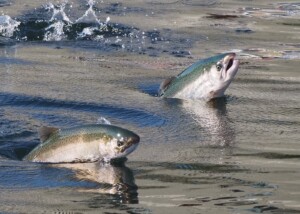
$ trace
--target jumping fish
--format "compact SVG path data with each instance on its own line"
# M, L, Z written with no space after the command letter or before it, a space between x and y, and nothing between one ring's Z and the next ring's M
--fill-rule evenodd
M189 67L176 76L167 79L161 83L158 95L162 97L185 99L201 99L210 100L214 98L224 96L224 92L228 87L236 74L238 70L239 64L239 60L236 59L236 53L226 53L205 59L200 60Z
M24 157L24 160L36 162L59 163L84 162L92 162L100 160L103 160L107 162L113 159L125 157L136 149L140 139L138 135L128 130L116 126L104 124L98 124L94 125L86 125L62 130L50 127L41 127L40 134L41 143L31 151L28 155Z

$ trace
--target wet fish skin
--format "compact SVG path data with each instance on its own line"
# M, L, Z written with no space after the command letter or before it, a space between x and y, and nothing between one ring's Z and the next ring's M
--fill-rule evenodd
M239 60L236 59L236 53L225 53L216 56L200 60L189 67L183 71L175 77L170 78L166 80L161 84L158 94L158 96L166 98L193 99L203 99L210 100L214 98L224 96L224 92L228 87L236 74L238 70L239 64Z
M117 158L125 157L136 149L140 139L139 136L131 131L116 126L104 124L97 124L93 125L85 125L67 129L57 130L50 128L50 133L48 138L32 150L28 155L24 157L24 160L36 162L59 163L82 162L93 162L99 160L103 160L108 161Z

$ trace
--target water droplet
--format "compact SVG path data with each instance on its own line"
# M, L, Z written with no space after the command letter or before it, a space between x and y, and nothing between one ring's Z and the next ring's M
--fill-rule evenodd
M104 124L111 125L111 122L104 117L100 117L99 119L98 117L97 124Z
M11 17L7 15L2 15L4 16L0 16L0 35L4 36L5 37L12 37L15 31L20 24L21 23L17 21L11 18Z

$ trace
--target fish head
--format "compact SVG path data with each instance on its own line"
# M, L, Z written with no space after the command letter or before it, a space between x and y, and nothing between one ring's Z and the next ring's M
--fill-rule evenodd
M226 89L227 89L237 72L239 67L239 60L235 58L237 57L235 53L225 53L227 54L222 54L212 58L213 60L209 69L209 77L211 84L212 82L213 87L210 93L212 98L216 97L223 96Z
M125 157L136 149L139 143L140 139L138 135L133 132L123 128L110 125L109 125L111 129L110 128L109 134L111 137L110 145L111 149L110 155L104 158L107 161L113 159L115 159Z

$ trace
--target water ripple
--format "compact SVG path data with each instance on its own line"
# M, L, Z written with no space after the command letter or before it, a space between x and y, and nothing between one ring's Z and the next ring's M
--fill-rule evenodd
M1 177L0 188L4 187L9 188L15 187L22 188L43 188L47 187L51 188L60 187L76 187L87 186L92 187L96 185L85 181L75 181L71 178L74 173L69 170L57 168L53 168L45 165L31 164L25 162L15 161L7 161L0 164L0 172L1 170L0 177Z
M4 106L22 107L22 108L26 107L35 109L41 109L45 110L45 108L52 112L55 109L70 109L76 111L80 111L96 113L102 115L115 118L126 121L128 123L132 123L143 127L148 126L161 126L165 123L165 119L157 115L147 112L143 110L127 108L119 106L115 106L108 104L103 104L83 102L73 101L68 101L53 99L27 95L10 93L0 92L0 106L6 107Z

